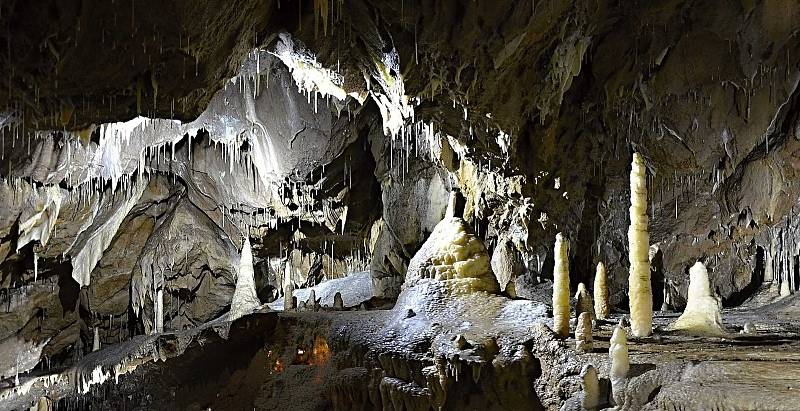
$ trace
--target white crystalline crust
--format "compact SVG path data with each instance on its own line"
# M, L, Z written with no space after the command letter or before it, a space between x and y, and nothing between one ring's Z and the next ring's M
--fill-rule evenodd
M610 309L608 300L609 296L607 281L607 275L605 267L602 262L598 262L595 275L593 292L594 296L594 309L596 318L601 319L607 319L610 313Z
M631 223L628 232L630 270L629 275L629 292L631 329L634 336L641 337L650 335L652 331L652 292L650 282L650 265L648 256L649 246L649 241L647 207L646 171L643 159L639 153L634 153L630 176L631 204L629 211Z
M235 288L231 303L231 308L229 314L229 320L235 320L259 307L261 303L257 296L254 280L254 273L252 251L249 236L245 235L245 237L241 253Z
M422 279L429 278L444 282L454 292L468 292L485 291L493 293L498 291L499 287L490 267L490 261L488 253L483 243L475 235L470 232L466 223L463 219L456 217L445 217L435 228L420 250L411 260L404 287L406 288L414 285Z
M569 263L568 259L569 249L569 240L565 238L561 233L557 233L554 249L555 262L553 276L553 314L554 318L553 323L553 330L555 334L562 338L566 338L569 333L569 321L570 317L569 296L570 289L569 280Z
M691 334L698 335L718 336L726 334L721 317L721 302L712 294L707 270L704 264L698 261L690 268L690 281L686 308L681 316L668 327L672 330L681 330Z

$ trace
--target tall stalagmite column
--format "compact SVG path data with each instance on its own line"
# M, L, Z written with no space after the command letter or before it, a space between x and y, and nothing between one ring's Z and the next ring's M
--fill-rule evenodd
M569 249L569 240L565 238L560 232L556 237L554 252L555 263L553 277L553 305L554 325L553 330L555 334L562 338L566 338L569 334L569 323L570 315L569 296L570 292L569 279L569 263L568 259Z
M629 291L631 326L632 334L638 337L649 336L652 332L652 293L650 281L650 265L648 256L649 242L647 207L646 171L643 159L638 153L634 153L630 175L631 205L629 209L631 223L628 232L630 269L629 274Z
M163 288L160 288L157 290L156 297L154 313L155 317L154 326L154 333L163 333Z
M254 279L254 273L252 251L249 236L245 235L240 258L235 289L231 303L231 308L229 314L229 320L235 320L253 311L261 305L260 301L257 296Z
M601 319L607 319L610 313L609 302L609 296L607 282L607 275L605 267L602 262L598 262L594 282L594 287L593 291L594 295L594 306L596 318Z

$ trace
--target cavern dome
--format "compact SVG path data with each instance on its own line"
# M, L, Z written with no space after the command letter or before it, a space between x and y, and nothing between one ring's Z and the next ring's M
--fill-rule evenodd
M5 0L0 3L0 410L407 410L412 411L479 410L800 410L800 217L800 67L800 1L791 0Z

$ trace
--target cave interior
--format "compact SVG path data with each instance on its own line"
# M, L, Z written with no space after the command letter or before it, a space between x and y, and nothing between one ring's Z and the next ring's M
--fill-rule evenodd
M800 220L793 217L800 198L800 4L794 0L534 0L3 0L0 4L0 410L215 409L320 410L797 410L800 403Z

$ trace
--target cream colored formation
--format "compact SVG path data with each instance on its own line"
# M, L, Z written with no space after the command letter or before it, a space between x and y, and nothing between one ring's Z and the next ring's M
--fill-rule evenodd
M593 292L594 296L594 308L596 319L607 319L610 313L609 302L609 294L608 290L606 269L602 262L598 262L595 275Z
M712 293L707 270L704 264L698 261L690 270L690 281L686 308L681 316L668 327L672 330L680 330L695 335L721 336L726 334L722 323L721 312L721 303Z
M646 172L644 162L640 154L634 152L630 176L631 204L629 211L631 223L628 232L630 269L629 274L629 293L631 328L632 334L637 337L649 336L652 332L652 292L650 282L650 265L648 256L649 244L647 205Z
M554 251L555 258L553 292L553 330L558 337L565 338L569 335L569 325L570 315L569 296L570 292L569 277L569 263L568 259L569 251L569 240L565 238L560 232L556 236Z
M629 369L629 359L627 343L627 334L623 327L617 325L614 330L610 341L609 356L612 363L609 375L611 382L613 399L618 406L624 403L624 393L627 380L627 376Z
M591 316L589 312L582 312L578 317L575 333L576 350L581 353L587 353L593 351L592 321Z
M580 316L584 312L589 314L590 319L595 319L594 310L594 306L591 295L588 292L584 284L579 282L575 296L576 305L575 307L575 311L576 318Z

